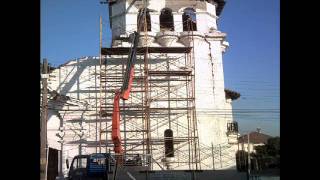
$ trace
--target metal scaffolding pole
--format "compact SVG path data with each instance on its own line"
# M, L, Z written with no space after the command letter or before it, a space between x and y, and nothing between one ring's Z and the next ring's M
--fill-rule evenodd
M99 55L100 55L99 59L100 65L100 111L99 115L100 113L99 120L99 153L101 153L101 129L102 131L101 127L102 123L101 120L103 116L102 117L102 113L105 113L102 110L101 106L102 106L103 99L102 94L102 75L101 77L102 73L101 74L102 70L102 57L101 53L102 43L102 18L100 15L100 40L99 47L100 51Z

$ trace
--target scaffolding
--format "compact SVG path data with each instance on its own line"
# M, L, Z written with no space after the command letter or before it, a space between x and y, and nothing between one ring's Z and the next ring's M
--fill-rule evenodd
M164 156L164 138L163 133L166 128L173 129L179 133L174 136L175 150L178 155L182 154L187 157L178 157L182 159L174 162L179 166L186 163L189 168L195 169L198 163L197 145L198 139L196 130L194 98L194 77L192 67L194 67L191 56L191 47L168 48L160 47L140 47L138 48L134 82L133 81L132 95L128 101L120 106L121 110L121 121L123 137L123 142L126 154L130 154L140 152L144 154L151 154L156 161L160 162ZM117 47L112 48L103 48L102 52L104 56L110 56L106 62L106 86L110 87L106 90L107 103L104 107L108 115L107 119L111 120L111 115L113 106L112 99L115 90L120 88L126 64L126 55L130 48ZM103 132L107 134L111 132L111 123ZM112 148L112 144L106 143L107 148ZM182 151L183 147L188 147L186 152Z
M213 162L215 170L232 163L226 161L229 155L228 144L210 147L198 142L194 89L194 64L192 56L192 47L182 47L176 48L168 47L148 47L148 63L145 67L145 61L146 47L139 47L138 51L131 97L126 101L121 101L121 134L124 147L124 153L130 156L141 153L143 157L150 157L149 164L152 160L150 169L166 169L164 141L164 131L171 128L174 132L173 136L175 160L171 162L173 169L209 169L213 166L203 161ZM103 62L100 67L100 58L74 61L55 72L61 72L61 86L59 92L67 92L71 98L83 100L89 103L88 108L77 109L67 106L60 112L66 132L65 140L67 143L64 149L72 155L70 148L79 148L79 153L108 152L114 148L111 139L111 125L114 91L120 88L123 82L123 76L125 72L129 47L101 48ZM63 82L70 83L80 70L79 87L76 91L66 89ZM85 65L85 70L81 70Z
M169 163L164 161L166 156L164 149L164 132L167 128L175 131L173 138L175 158L170 164L174 168L183 167L186 169L201 169L200 160L199 141L197 127L195 107L195 88L193 47L148 47L148 41L147 22L146 15L147 9L144 5L143 16L143 33L140 33L141 18L139 19L138 26L138 30L140 37L143 41L137 49L136 57L135 78L132 86L131 97L120 105L120 113L121 125L124 148L124 155L140 153L144 155L150 155L158 166L162 161L164 166ZM101 144L105 144L106 149L112 149L113 145L108 138L110 135L112 126L110 122L113 108L113 96L115 91L121 88L126 67L129 54L131 47L121 47L103 48L101 45L102 29L100 20L100 100L99 106L100 112L100 126L99 150L101 153ZM105 118L105 128L102 130L101 119ZM151 159L148 159L151 169L154 169ZM105 133L106 138L103 142L102 133ZM121 40L129 41L129 37ZM193 36L189 36L191 41L193 41ZM191 28L188 33L192 33L193 29Z
M173 135L174 149L176 155L175 159L172 163L174 168L184 166L190 169L200 169L200 164L199 141L198 137L195 108L194 73L194 65L192 47L148 47L148 40L146 12L146 6L143 12L143 27L144 33L139 33L144 41L137 49L134 81L132 87L131 96L126 102L122 101L120 108L122 143L124 146L124 154L127 155L140 153L144 155L150 155L157 165L161 164L166 156L164 153L164 136L163 134L166 129L174 129L176 134ZM110 138L112 124L110 123L112 116L114 91L121 88L127 64L128 57L131 47L122 47L102 48L102 20L100 16L100 50L99 73L95 72L100 80L99 87L99 104L96 102L96 114L99 114L99 153L104 144L106 152L113 148ZM148 159L152 169L152 160ZM129 41L129 37L122 40ZM140 30L140 22L139 24L138 31ZM104 129L102 123L105 122Z
M126 101L121 101L121 133L124 152L130 156L141 153L143 157L150 157L149 164L152 160L150 169L166 169L164 141L164 131L171 128L174 132L173 136L175 160L171 162L173 169L211 169L211 164L202 163L213 157L213 162L216 169L229 165L225 160L229 154L227 144L214 147L208 147L198 142L198 136L195 107L194 82L194 64L192 56L192 47L147 47L138 47L135 69L135 76L130 98ZM123 82L123 77L126 69L127 59L130 47L113 47L111 48L101 48L101 62L100 58L81 59L70 62L55 71L57 77L58 91L69 96L74 99L85 101L89 104L87 108L78 109L67 106L60 112L66 134L65 139L67 143L65 148L67 157L71 158L67 154L72 154L70 148L79 148L79 153L108 152L114 148L111 139L111 125L114 91L120 88ZM77 83L68 88L72 82L77 77ZM148 63L144 63L146 53L148 58ZM149 145L149 153L147 148Z

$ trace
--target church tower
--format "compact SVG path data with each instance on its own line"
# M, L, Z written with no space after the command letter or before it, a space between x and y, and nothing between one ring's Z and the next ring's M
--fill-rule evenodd
M231 91L225 90L223 66L223 54L226 50L229 44L225 40L227 34L218 30L217 22L221 14L225 4L225 0L147 0L145 3L147 9L145 22L141 32L139 44L140 47L163 47L175 49L179 47L191 47L190 57L194 63L187 67L192 68L192 74L194 77L194 102L196 127L198 142L197 146L199 155L198 160L203 160L204 164L200 169L211 169L228 168L235 165L235 158L238 129L237 124L233 122L231 102L233 98L229 96ZM122 39L129 38L132 33L138 30L137 18L144 8L144 1L126 0L118 0L109 3L110 23L112 31L112 47L131 47L130 42ZM210 157L204 158L205 154L211 154L211 152L217 152L219 157ZM172 128L174 136L178 133ZM164 51L160 54L165 56L166 52Z

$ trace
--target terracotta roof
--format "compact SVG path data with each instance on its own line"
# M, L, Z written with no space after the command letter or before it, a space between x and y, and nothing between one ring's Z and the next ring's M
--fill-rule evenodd
M262 143L267 144L268 139L273 137L268 135L267 135L260 132L251 132L249 138L250 143L257 144L258 144ZM247 143L248 139L247 135L244 135L239 137L239 143L243 143L241 142Z

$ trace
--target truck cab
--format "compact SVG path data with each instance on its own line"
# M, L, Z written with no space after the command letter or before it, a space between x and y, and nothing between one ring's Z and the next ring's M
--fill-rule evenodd
M73 158L69 171L68 175L68 179L71 180L82 180L91 179L104 178L107 173L108 169L107 167L108 163L107 153L94 153L96 154L84 155L78 155Z

